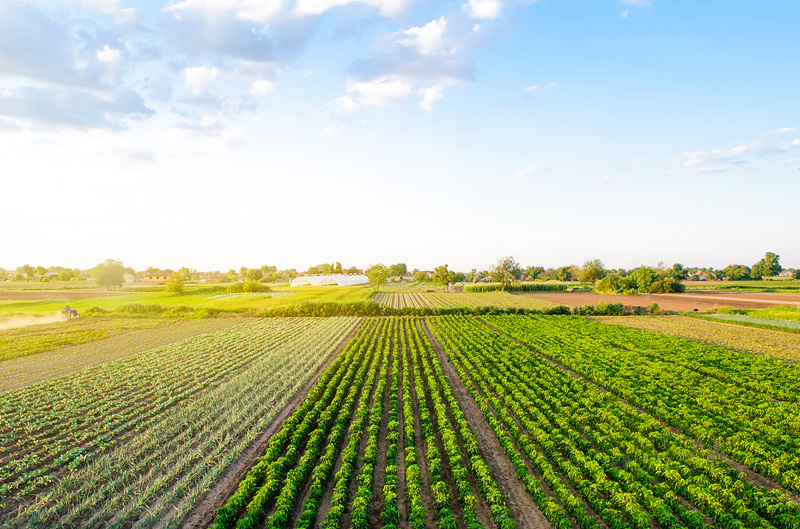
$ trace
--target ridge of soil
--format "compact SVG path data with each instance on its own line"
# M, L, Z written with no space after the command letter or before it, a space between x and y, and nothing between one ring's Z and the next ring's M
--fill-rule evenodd
M482 456L507 499L506 503L513 519L517 521L520 528L539 529L550 529L551 525L526 490L511 462L506 456L496 437L463 382L459 377L440 343L431 333L430 339L434 350L450 383L453 393L462 409L474 434L478 439Z
M668 429L671 433L684 436L700 448L707 449L703 443L682 430L669 424L663 420L644 409L634 405L627 400L614 394L597 384L533 348L492 326L477 316L475 319L490 329L524 347L552 364L568 373L575 378L580 380L604 393L610 394L639 413L651 416L663 427ZM769 478L733 460L726 455L714 449L709 449L709 456L723 460L733 468L739 472L745 473L750 481L755 485L778 490L782 493L788 495L789 499L795 503L800 503L800 495L786 489Z
M342 352L346 346L354 337L363 324L363 319L360 324L356 325L343 339L337 348L301 389L276 416L262 434L257 437L249 448L232 464L230 468L224 471L216 483L187 515L183 524L183 529L208 527L213 521L218 510L235 491L252 466L267 449L272 436L280 430L284 421L294 413L306 399L310 391L317 383L323 373Z

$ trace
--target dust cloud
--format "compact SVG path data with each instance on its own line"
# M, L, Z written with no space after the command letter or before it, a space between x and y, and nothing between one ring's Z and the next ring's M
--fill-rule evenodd
M0 319L0 331L20 328L33 325L53 323L63 321L63 317L58 313L51 316L33 317L34 316L22 317L13 317L4 319Z

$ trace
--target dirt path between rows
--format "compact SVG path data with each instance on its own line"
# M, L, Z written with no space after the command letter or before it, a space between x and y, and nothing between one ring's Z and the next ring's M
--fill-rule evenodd
M690 440L701 449L705 449L703 443L697 439L692 437L682 430L671 425L644 409L634 405L625 399L613 394L604 388L531 347L494 327L477 316L476 320L493 331L511 340L539 356L565 372L604 393L610 394L626 405L640 413L652 417L673 434L683 436ZM726 455L716 450L711 449L709 455L727 462L733 468L739 472L745 473L750 481L757 486L778 490L782 493L788 495L789 499L795 503L800 503L800 495L786 489L771 479L733 460Z
M450 362L443 348L429 327L426 320L424 327L435 352L450 383L453 393L466 417L471 429L478 439L482 456L507 499L507 505L512 517L521 529L551 529L550 524L526 490L510 460L506 456L495 435L461 379Z
M353 338L364 323L363 318L344 338L334 352L323 364L312 377L273 420L262 434L257 437L253 443L220 477L214 486L209 490L195 507L189 512L183 525L183 529L198 528L206 528L213 522L218 510L236 490L241 482L258 459L267 449L272 436L280 430L284 421L294 413L305 400L311 389L316 385L324 371L342 352L346 346Z

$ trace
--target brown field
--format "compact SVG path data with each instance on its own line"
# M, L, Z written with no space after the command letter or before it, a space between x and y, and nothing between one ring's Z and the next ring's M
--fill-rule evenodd
M571 306L596 305L602 301L607 304L620 303L626 306L632 306L645 307L657 303L663 310L676 311L703 311L725 306L741 309L763 309L770 308L780 305L800 305L800 296L786 294L709 292L711 293L671 294L652 294L628 296L622 295L587 293L526 293L518 295L549 301L557 304Z

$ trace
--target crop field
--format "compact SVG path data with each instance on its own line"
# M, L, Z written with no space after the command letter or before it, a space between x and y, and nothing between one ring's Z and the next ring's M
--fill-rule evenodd
M800 320L793 320L761 317L738 314L699 314L694 316L714 321L754 327L759 328L796 333L800 333Z
M800 336L787 333L762 331L752 328L721 325L711 321L679 316L646 317L595 317L591 319L603 322L694 340L725 348L796 362L800 361Z
M146 525L165 514L171 517L188 511L221 470L254 439L306 381L333 355L342 341L361 321L356 318L257 320L178 342L1 395L0 494L7 517L5 525L24 526L32 518L39 527L58 523L85 526L120 526L137 519ZM36 495L49 487L51 492Z
M657 528L800 529L800 365L699 340L694 333L652 332L569 316L455 315L430 317L240 319L229 326L0 394L0 527L55 527L372 528L512 528L651 529ZM656 325L709 325L758 334L779 334L691 319L627 317ZM30 361L53 351L2 362Z
M458 293L430 293L408 292L379 292L373 295L373 300L383 306L399 309L408 308L446 308L469 307L493 307L505 309L510 308L543 309L557 306L553 303L533 298L524 297L508 293L498 292L472 294Z

